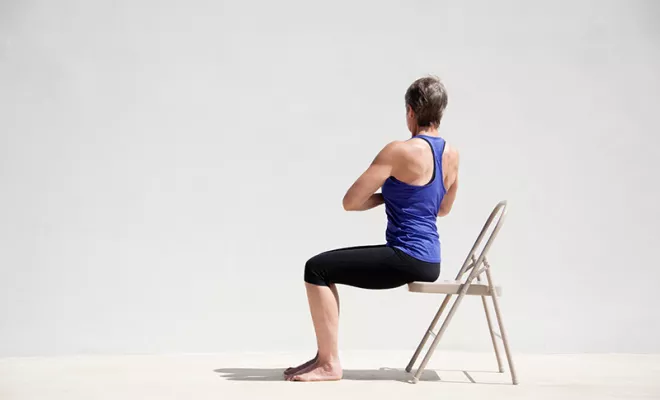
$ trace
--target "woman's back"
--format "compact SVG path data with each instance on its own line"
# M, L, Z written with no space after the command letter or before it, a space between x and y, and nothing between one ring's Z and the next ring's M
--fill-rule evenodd
M440 262L440 243L436 223L436 219L446 192L445 182L455 179L451 176L452 168L447 168L451 174L444 173L443 162L446 143L441 137L418 134L411 140L397 143L398 149L391 176L383 184L382 190L388 221L386 234L387 244L404 252L409 255L426 262Z

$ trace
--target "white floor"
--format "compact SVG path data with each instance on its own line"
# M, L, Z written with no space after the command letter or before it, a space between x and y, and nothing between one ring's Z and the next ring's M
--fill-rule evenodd
M368 398L429 399L590 399L660 399L660 355L517 355L515 359L521 385L511 386L508 374L498 374L493 354L453 353L437 352L421 382L415 385L408 383L409 376L403 370L410 354L406 352L344 352L342 361L346 378L340 382L300 383L282 381L282 369L302 359L302 354L223 354L201 355L88 356L45 358L14 358L0 359L0 400L119 399L125 400L170 399L200 400L207 399L364 399Z

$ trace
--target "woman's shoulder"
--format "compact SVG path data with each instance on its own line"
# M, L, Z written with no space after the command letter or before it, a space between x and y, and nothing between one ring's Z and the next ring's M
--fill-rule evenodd
M404 141L395 141L388 144L392 150L393 157L398 165L415 164L419 163L422 158L424 153L430 150L428 145L422 139L414 138Z
M446 158L449 163L453 165L453 164L458 165L459 156L459 152L457 148L450 144L446 142L445 144L445 148L443 154L443 159Z
M421 138L414 138L404 141L393 141L384 146L379 155L380 158L386 159L394 166L404 166L413 169L423 166L425 157L431 150L427 142ZM448 163L450 165L457 164L458 160L458 150L453 146L446 143L443 153L443 164Z

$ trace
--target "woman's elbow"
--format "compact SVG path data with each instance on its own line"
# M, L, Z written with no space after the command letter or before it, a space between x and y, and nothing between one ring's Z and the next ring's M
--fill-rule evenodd
M451 206L447 207L441 207L437 215L439 217L443 217L449 214L451 210Z
M345 196L343 199L342 204L345 211L354 211L356 210L356 206L355 205L349 198Z
M354 197L355 196L349 196L348 194L344 196L342 203L343 207L345 211L359 211L361 208L361 204L358 203Z

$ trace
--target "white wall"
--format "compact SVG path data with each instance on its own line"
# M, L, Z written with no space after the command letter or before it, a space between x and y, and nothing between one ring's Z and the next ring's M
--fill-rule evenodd
M446 2L320 2L116 1L4 1L0 8L0 356L111 352L286 351L313 348L315 342L302 282L304 260L329 248L383 242L384 210L348 214L340 206L345 190L387 141L406 138L403 95L412 80L429 72L444 78L451 98L442 133L462 151L461 189L453 214L439 222L445 258L442 275L451 279L493 204L506 197L511 213L491 256L496 279L505 287L503 307L514 350L521 352L660 352L660 314L656 289L660 276L657 253L660 77L660 5L652 1ZM404 288L384 293L342 287L342 349L414 348L440 299L409 294ZM488 350L489 344L479 300L471 299L450 328L442 348Z

